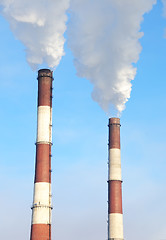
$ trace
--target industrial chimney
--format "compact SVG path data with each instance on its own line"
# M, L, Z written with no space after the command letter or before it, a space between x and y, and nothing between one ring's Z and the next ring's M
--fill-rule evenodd
M53 73L48 69L42 69L38 71L38 105L37 128L36 155L35 177L34 184L34 193L32 209L32 218L31 233L30 240L51 240L51 212L52 208L51 203L51 157L52 135L52 89Z
M120 119L118 118L110 118L108 128L109 126L109 165L109 169L108 190L108 240L123 240L123 220L122 201L122 187L121 166L121 160L120 139Z

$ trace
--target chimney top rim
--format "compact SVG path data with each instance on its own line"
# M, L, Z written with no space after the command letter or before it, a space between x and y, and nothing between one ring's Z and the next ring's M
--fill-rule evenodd
M109 118L109 125L112 124L116 124L120 125L120 118L118 118L112 117L114 118Z
M38 73L43 72L48 72L52 73L54 71L51 71L51 70L47 68L42 68L44 69L40 69L39 68Z

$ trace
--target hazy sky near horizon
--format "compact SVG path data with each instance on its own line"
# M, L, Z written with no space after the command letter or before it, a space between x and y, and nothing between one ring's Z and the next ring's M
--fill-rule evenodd
M54 74L53 123L52 174L53 212L52 239L86 240L97 239L95 240L107 239L107 169L108 117L95 101L91 100L92 85L85 79L78 78L73 63L73 56L66 43L65 48L66 55L62 59ZM153 8L152 11L144 16L144 21L141 26L144 35L141 40L142 50L137 66L137 74L133 84L131 96L121 117L121 136L122 158L124 227L124 238L128 240L160 240L166 239L165 217L166 213L166 173L166 153L165 149L166 143L166 109L166 40L164 36L166 21L163 16L163 3L159 1ZM31 215L31 207L33 196L33 182L34 174L37 104L37 73L31 70L26 61L24 47L13 35L6 20L0 15L0 90L1 116L0 120L1 132L0 144L1 148L0 166L1 196L0 200L1 212L0 239L11 240L11 239L28 240L30 235Z

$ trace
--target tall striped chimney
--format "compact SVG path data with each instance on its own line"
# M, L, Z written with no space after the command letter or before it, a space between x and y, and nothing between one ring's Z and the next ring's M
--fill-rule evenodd
M35 177L34 184L34 193L32 209L32 218L31 233L30 240L51 240L51 212L52 208L51 203L51 157L52 135L52 89L53 73L48 69L42 69L38 71L38 105L37 128L36 155Z
M122 187L121 166L121 160L120 139L120 119L118 118L110 118L109 121L109 153L109 169L108 190L108 240L123 240L123 221L122 202Z

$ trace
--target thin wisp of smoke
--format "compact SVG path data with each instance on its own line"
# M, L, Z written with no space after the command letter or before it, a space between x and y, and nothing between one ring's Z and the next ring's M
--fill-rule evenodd
M4 17L9 21L10 27L14 34L16 38L20 40L25 46L27 61L34 71L37 69L39 65L44 64L51 68L55 68L59 63L61 59L64 54L64 44L65 40L63 35L66 30L66 24L67 18L66 11L69 6L69 0L44 0L40 1L26 0L0 0L0 5L2 8L2 13Z
M143 20L143 15L152 9L153 4L155 4L157 0L110 0L72 0L70 13L71 17L68 30L68 36L69 40L68 44L72 51L74 56L74 61L78 76L86 78L94 85L94 89L92 93L92 98L107 112L109 112L112 105L120 112L125 109L125 104L130 97L131 90L132 86L131 81L135 78L136 72L136 68L132 65L138 61L141 50L141 46L138 40L144 35L140 31L140 25Z

